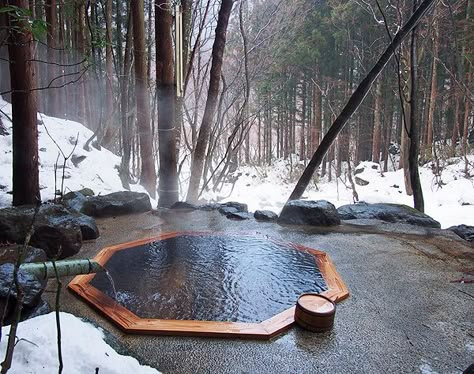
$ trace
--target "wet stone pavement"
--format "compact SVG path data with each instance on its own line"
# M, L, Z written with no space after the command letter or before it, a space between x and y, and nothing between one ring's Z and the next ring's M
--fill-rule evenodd
M474 248L451 234L435 229L420 229L409 226L386 224L380 227L367 220L328 229L299 226L283 226L273 223L260 223L253 220L243 221L231 221L216 212L197 211L188 213L175 211L158 214L149 213L97 220L102 235L94 241L85 242L77 258L93 257L102 247L154 236L169 231L203 231L257 234L303 245L327 252L350 291L350 298L338 304L334 328L331 332L317 334L304 331L297 326L269 341L237 339L126 335L105 318L66 289L62 294L61 310L86 319L106 330L107 341L121 353L134 356L142 363L152 366L165 373L381 373L389 372L414 373L430 370L441 373L461 372L474 362L474 284L456 281L464 277L472 277L474 270ZM50 281L48 289L55 290L54 282ZM53 293L48 293L52 302ZM72 277L62 283L67 284Z

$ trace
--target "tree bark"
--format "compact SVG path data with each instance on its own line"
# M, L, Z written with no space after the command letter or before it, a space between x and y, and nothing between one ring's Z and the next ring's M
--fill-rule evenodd
M436 105L437 95L437 60L439 52L439 30L438 21L436 17L436 11L435 9L434 19L434 23L433 27L434 31L433 40L433 59L432 64L431 85L431 89L428 110L426 133L425 150L425 159L431 159L433 155L433 139L434 117Z
M58 63L57 59L56 42L56 0L46 0L46 11L47 33L47 57L49 64L47 69L48 73L47 84L52 84L52 86L59 86L59 81L52 82L59 75L55 63ZM58 90L54 88L50 88L46 94L48 101L46 106L48 115L57 117L59 113L59 100Z
M166 8L168 0L157 0L155 10L156 54L156 76L158 107L159 151L160 168L159 173L159 206L168 207L175 203L178 199L178 185L176 151L176 124L175 120L176 100L176 95L174 82L173 61L173 45L171 31L173 20L171 11Z
M144 14L144 0L135 0L131 2L131 9L133 22L135 79L135 91L137 114L137 126L139 134L141 163L142 162L140 182L154 199L156 195L156 175L153 155L151 129L150 126L150 108L147 79L146 52Z
M127 114L129 107L129 84L132 61L131 51L133 40L133 24L131 14L131 10L128 13L126 41L121 82L121 122L122 130L121 128L122 144L122 155L120 177L124 188L129 189L130 187L130 167L131 153L132 131Z
M418 74L417 31L417 27L414 27L411 34L410 57L410 72L411 82L410 105L410 133L409 156L408 163L409 161L410 180L413 191L414 207L421 212L424 212L424 202L422 189L418 167L418 162L420 138L420 128L418 118L418 102L417 98L418 82ZM415 12L417 7L417 0L413 0L413 12Z
M105 147L112 143L115 134L114 121L110 118L114 115L113 83L113 61L112 38L112 0L106 0L105 12L106 28L106 82L105 104L106 104L105 111L105 119L104 124L99 124L105 126L105 133L101 142ZM146 65L146 54L144 58ZM135 0L130 2L135 4ZM142 0L142 7L144 7ZM143 31L143 37L144 35L144 29Z
M212 63L211 67L208 94L204 113L196 145L193 156L191 173L187 197L187 202L196 202L199 195L199 186L203 170L205 154L207 149L210 131L217 103L222 65L226 39L226 35L229 19L233 4L233 0L222 0L221 6L219 11L212 53Z
M382 79L379 79L376 86L374 116L373 140L372 143L372 161L376 163L380 162L381 139L382 125L381 119L382 117Z
M36 204L40 199L38 163L38 140L36 95L34 91L35 85L35 71L33 59L33 39L30 27L27 22L14 17L10 17L10 36L8 45L12 99L12 109L13 131L12 137L13 155L13 205ZM28 0L11 0L9 4L20 8L28 9Z
M325 155L339 133L344 127L352 115L357 109L369 91L373 83L377 78L403 40L418 23L434 4L437 0L424 0L415 12L395 36L385 51L380 57L375 65L369 72L353 93L343 109L332 125L308 164L288 200L300 199L310 181L316 169L321 163Z

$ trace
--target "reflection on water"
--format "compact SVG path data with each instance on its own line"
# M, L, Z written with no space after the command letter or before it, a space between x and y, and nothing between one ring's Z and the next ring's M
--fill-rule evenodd
M205 320L241 322L260 322L294 305L299 295L305 292L321 292L327 289L324 281L312 255L296 250L292 246L250 236L223 236L204 235L196 236L184 235L116 252L105 265L114 280L116 291L116 296L105 274L98 273L90 283L142 318L151 318L189 320Z

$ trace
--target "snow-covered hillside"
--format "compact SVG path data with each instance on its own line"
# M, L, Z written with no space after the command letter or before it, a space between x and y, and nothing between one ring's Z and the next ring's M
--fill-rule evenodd
M75 157L86 156L76 167L70 159L66 165L65 192L86 187L92 188L97 195L123 190L117 169L121 159L104 148L100 151L93 147L87 152L83 147L92 132L79 123L38 114L42 124L39 129L40 165L40 179L42 200L54 198L54 168L59 150L51 138L59 145L65 154L70 154L79 133L78 144L74 151ZM285 203L304 167L295 156L291 163L283 160L275 161L272 166L256 167L242 167L234 175L241 174L234 185L224 183L223 190L216 192L205 192L201 198L214 201L238 201L247 203L250 210L267 209L279 212ZM474 225L474 179L465 178L464 169L464 159L456 158L443 162L441 175L437 180L429 164L420 168L421 178L425 200L425 212L441 223L443 228L459 224ZM413 199L405 193L402 169L381 174L379 166L369 162L365 162L353 169L365 169L358 177L370 183L364 186L356 186L359 200L371 203L380 202L401 203L413 206ZM324 199L332 202L337 206L353 202L352 191L346 177L330 182L324 179L310 186L303 197L310 199ZM11 135L0 136L0 207L11 205L11 182L12 170ZM0 109L11 117L11 105L0 99ZM474 176L474 156L468 156L470 174ZM186 181L189 174L189 162L182 171L182 180ZM11 123L0 113L3 123L11 133ZM133 190L145 192L141 185L132 185ZM186 184L181 184L181 190L186 191ZM58 182L62 173L58 170ZM62 163L61 155L58 162Z
M73 153L75 160L80 160L84 155L85 157L76 167L70 158L66 164L65 170L64 189L65 193L86 187L90 188L97 194L105 194L117 191L124 190L118 172L121 158L104 148L100 151L91 146L89 151L84 150L84 146L93 133L81 124L76 122L47 116L39 113L39 152L41 197L43 201L54 199L54 190L55 184L54 171L56 162L61 168L64 160L60 152L58 145L67 157L74 149ZM11 105L0 98L1 119L10 135L0 136L0 207L11 205L12 197L7 192L12 190L12 150L11 123L4 114L11 118ZM62 168L57 170L57 190L61 187ZM144 191L140 185L133 185L134 189L140 192ZM77 139L77 146L74 147Z

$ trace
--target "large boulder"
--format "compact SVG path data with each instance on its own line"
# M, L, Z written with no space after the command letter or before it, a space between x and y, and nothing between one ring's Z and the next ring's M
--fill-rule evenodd
M46 204L41 206L34 220L34 230L29 242L30 245L43 249L50 258L57 258L61 259L69 257L79 252L82 245L82 236L80 224L70 211L60 205ZM0 243L24 243L26 237L30 229L35 209L33 206L22 206L0 209Z
M470 226L462 224L461 225L453 226L448 228L448 230L452 231L457 235L465 240L470 242L474 242L474 226Z
M274 221L278 219L278 215L274 212L269 210L256 210L254 213L254 217L256 220L265 221Z
M149 196L145 193L141 193L128 191L124 191L120 192L117 192L106 195L88 197L80 210L80 212L89 216L98 217L102 217L131 214L151 211L152 208Z
M98 238L100 234L98 227L94 218L81 213L73 212L72 215L75 219L78 224L79 224L82 235L82 240L90 240Z
M227 202L225 203L219 204L217 209L220 213L228 218L241 219L248 219L249 217L247 213L248 213L248 209L247 204L236 202ZM246 213L244 214L239 214L241 213Z
M424 227L441 228L440 223L429 216L415 209L405 205L382 203L370 204L364 202L342 206L337 209L341 220L364 219L376 219L392 223L405 223Z
M14 283L13 278L14 263L16 263L19 251L22 250L23 262L40 262L48 260L46 254L42 249L27 246L17 245L8 245L0 247L0 312L5 318L4 323L8 324L11 322L18 299L17 290ZM23 291L22 303L23 307L22 317L27 317L41 313L48 310L48 306L41 300L41 296L46 286L46 279L40 279L34 275L24 271L20 270L18 274L18 279Z
M282 210L278 219L278 223L285 224L303 225L322 226L331 226L340 224L340 220L335 207L332 203L324 200L313 201L307 200L294 200L287 203Z

